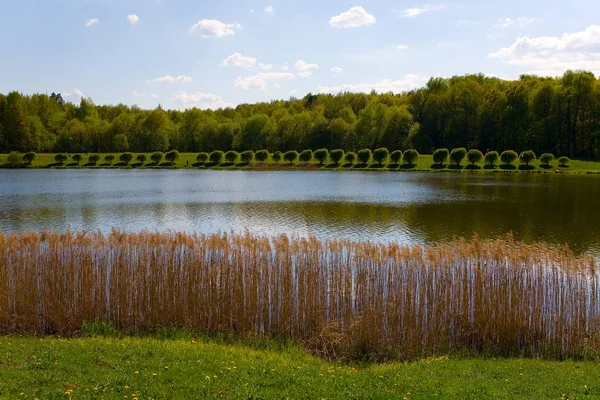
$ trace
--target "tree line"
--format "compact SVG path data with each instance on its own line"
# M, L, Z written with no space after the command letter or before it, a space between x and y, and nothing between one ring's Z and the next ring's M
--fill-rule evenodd
M484 152L513 149L519 153L528 150L580 158L600 158L600 83L591 72L567 71L562 77L548 78L525 75L512 82L479 74L444 78L431 78L424 87L401 93L352 93L307 95L301 99L277 100L215 110L165 110L160 106L152 111L124 105L95 105L91 99L82 99L78 105L64 101L60 93L25 95L15 92L0 96L0 153L19 152L103 153L110 152L200 152L261 150L286 152L320 148L356 152L362 149L415 150L425 155L441 148L462 148Z

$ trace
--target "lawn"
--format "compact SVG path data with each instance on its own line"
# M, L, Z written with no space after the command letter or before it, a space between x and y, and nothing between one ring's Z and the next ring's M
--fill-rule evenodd
M149 159L143 166L134 159L129 166L124 166L118 160L118 153L116 159L110 164L103 159L92 168L158 168L231 169L276 170L359 170L401 170L424 171L483 172L523 172L552 173L559 172L563 173L600 174L600 161L576 160L571 160L567 167L560 167L555 159L549 167L541 166L538 159L531 163L531 169L522 169L517 160L513 169L507 169L502 166L497 166L493 169L485 169L482 164L475 169L470 169L465 159L459 168L446 164L441 167L433 164L432 155L420 155L419 159L415 165L378 165L374 164L366 165L357 164L351 165L342 163L338 165L326 163L322 168L316 160L309 163L297 163L293 165L283 161L276 163L271 160L264 163L255 163L247 164L238 162L234 164L224 163L217 165L210 163L203 165L197 163L196 158L197 153L181 153L174 166L170 166L163 160L157 167ZM53 153L39 153L29 168L36 168L57 167ZM79 165L70 159L60 168L78 168L89 167L86 157ZM7 160L8 154L0 154L0 167L8 167Z
M178 335L173 337L86 337L67 339L52 337L0 337L0 399L190 399L213 398L254 399L469 399L593 399L600 398L600 366L594 362L573 361L553 362L525 359L472 359L440 357L407 363L385 364L345 364L326 361L310 356L298 348L271 342L251 345L229 344L213 339L193 339L191 335Z

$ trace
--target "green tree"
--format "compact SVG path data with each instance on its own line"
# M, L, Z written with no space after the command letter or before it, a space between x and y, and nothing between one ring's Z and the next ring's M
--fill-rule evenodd
M472 166L476 166L474 165L478 163L483 159L483 155L482 152L476 149L472 149L468 151L467 156L468 161L470 162Z
M219 150L214 150L210 155L210 161L218 164L222 162L224 155L224 153L223 152Z
M258 162L263 163L269 158L269 153L268 151L263 149L264 150L260 150L255 153L255 157Z
M116 157L112 154L108 154L104 156L104 160L108 162L109 164L110 165L111 165L115 158Z
M334 165L339 165L340 161L344 158L345 152L344 154L344 150L340 149L334 149L336 150L332 150L329 155L330 159L336 164Z
M283 154L283 160L289 162L291 166L298 158L298 152L293 150L291 151L289 151Z
M404 152L403 157L404 162L409 165L415 165L419 158L419 154L416 150L412 149L409 149Z
M179 159L180 155L179 151L175 150L174 150L167 152L165 155L165 159L172 165L174 165L177 160Z
M195 160L201 164L205 164L208 160L209 158L209 154L205 152L199 152Z
M559 166L564 167L568 166L568 165L570 161L569 157L563 156L562 156L558 159L559 165Z
M141 164L143 165L147 160L147 155L145 153L141 153L136 156L136 160Z
M237 151L229 150L231 151L226 152L225 154L225 158L228 163L233 164L237 161L239 155Z
M439 164L440 166L444 164L447 160L449 156L449 150L445 148L440 148L442 149L436 149L433 154L433 159L434 163Z
M321 167L323 165L329 156L330 155L328 150L324 148L323 148L316 150L314 153L314 158L318 160Z
M387 148L379 148L373 151L373 160L378 164L383 164L384 162L388 157L389 156L389 152Z
M390 160L392 163L393 164L398 165L402 159L403 153L401 150L395 150L390 153Z
M37 156L38 155L34 152L28 152L23 155L23 161L27 163L29 165L34 161Z
M520 154L519 158L521 163L526 165L527 166L528 166L530 162L536 159L536 156L534 152L530 150L526 151L524 151Z
M20 164L22 162L22 158L23 158L22 154L16 151L12 151L8 156L7 160L12 166L16 166Z
M485 154L485 161L486 165L491 166L489 167L494 167L497 162L499 158L499 155L497 151L490 151Z
M275 151L272 155L271 157L273 161L277 164L282 158L282 153L279 151Z
M80 164L83 158L83 155L79 153L77 153L72 156L73 162L74 160L77 164L78 165Z
M95 165L96 164L100 161L101 157L99 154L91 154L88 159L90 163Z
M241 153L240 156L242 162L245 163L249 164L254 160L255 154L252 150L246 150Z
M345 159L347 163L354 165L355 161L356 163L357 156L355 152L350 151L345 154Z
M124 153L123 153L119 156L119 160L127 165L133 160L134 156L132 153L128 152Z
M501 153L500 158L503 164L506 165L512 165L514 162L518 157L517 153L512 150L506 150Z
M466 149L464 148L454 148L450 153L449 157L452 162L457 166L459 166L465 157L467 153Z
M119 153L128 151L129 149L129 145L127 137L123 134L118 134L113 137L112 142L112 150Z
M359 161L362 165L366 165L370 161L372 157L372 153L370 149L362 149L357 153L357 157Z
M551 153L545 153L540 156L540 163L546 166L547 168L554 159L554 155Z
M313 158L313 154L312 150L310 150L306 149L308 150L303 150L299 155L299 160L304 163L306 163L310 162Z
M68 160L69 156L67 154L63 153L59 153L54 156L54 160L58 163L60 164L64 164L64 162Z
M161 152L153 152L150 157L150 158L156 166L157 165L162 161L163 157L164 154Z

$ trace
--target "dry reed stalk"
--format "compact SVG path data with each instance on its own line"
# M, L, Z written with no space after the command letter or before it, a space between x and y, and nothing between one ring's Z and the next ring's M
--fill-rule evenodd
M598 274L592 257L574 255L567 249L558 249L539 244L526 245L508 238L483 242L478 238L428 246L408 246L310 238L264 237L243 234L125 233L114 230L106 236L98 232L0 234L0 333L48 333L75 334L84 322L103 321L125 330L154 330L166 327L184 327L195 331L288 338L301 343L323 355L340 357L411 358L460 350L558 358L585 356L600 351L600 291Z

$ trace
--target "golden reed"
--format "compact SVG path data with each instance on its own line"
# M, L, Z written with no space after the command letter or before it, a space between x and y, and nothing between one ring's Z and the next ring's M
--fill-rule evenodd
M151 331L166 327L181 327L196 331L290 339L324 356L343 358L413 358L458 351L555 358L595 356L600 349L600 296L599 278L593 258L539 244L527 245L508 238L494 241L464 240L429 246L408 246L310 238L266 237L243 234L192 235L183 233L123 233L116 230L107 235L91 232L0 234L0 333L77 333L86 321L104 321L124 330Z

